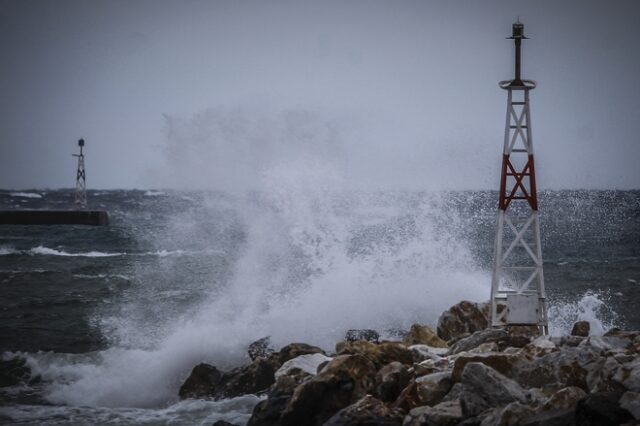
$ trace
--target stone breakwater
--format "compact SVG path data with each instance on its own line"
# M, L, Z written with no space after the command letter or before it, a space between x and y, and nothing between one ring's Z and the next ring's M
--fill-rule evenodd
M441 314L435 333L429 326L414 324L408 332L400 333L397 341L382 341L375 330L349 330L344 340L336 344L335 353L328 354L320 348L302 343L292 343L276 351L270 347L268 337L253 343L248 350L252 363L225 373L206 363L196 366L180 390L180 398L226 398L247 394L264 394L266 398L255 406L248 426L309 426L380 425L392 426L507 425L640 425L640 331L610 330L602 336L589 336L588 323L576 323L571 336L559 337L538 336L532 328L487 329L487 305L463 301Z

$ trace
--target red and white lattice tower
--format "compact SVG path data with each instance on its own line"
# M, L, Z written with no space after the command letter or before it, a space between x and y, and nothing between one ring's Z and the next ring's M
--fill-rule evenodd
M522 80L520 76L521 60L521 42L526 38L523 33L523 24L518 21L512 25L512 38L515 43L515 79L498 83L508 94L499 200L499 205L491 293L491 323L493 327L516 325L537 326L541 334L548 334L548 325L538 213L538 208L532 138L529 96L530 91L536 87L536 82L531 80Z

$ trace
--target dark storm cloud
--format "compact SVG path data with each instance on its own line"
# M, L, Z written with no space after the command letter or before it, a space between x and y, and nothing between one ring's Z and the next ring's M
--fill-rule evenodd
M516 16L520 16L531 39L524 44L524 77L538 80L539 86L532 94L532 113L539 180L542 188L638 188L640 184L640 144L635 130L640 119L640 61L637 1L609 2L582 1L402 2L352 2L4 1L0 3L0 46L4 56L0 74L0 188L72 187L75 172L72 154L79 136L87 140L88 186L105 188L176 186L251 187L259 177L256 169L292 152L310 154L335 165L352 186L370 188L496 188L504 118L505 95L495 83L512 75L512 44L505 39ZM288 125L303 132L315 128L314 142L328 149L309 148L298 133L281 130ZM219 133L231 117L243 117L234 122L243 127L225 136ZM194 152L193 135L200 132L202 156ZM173 154L183 147L187 153L180 162ZM171 136L171 124L181 123L181 130ZM320 129L335 129L330 137ZM301 118L292 126L291 117Z

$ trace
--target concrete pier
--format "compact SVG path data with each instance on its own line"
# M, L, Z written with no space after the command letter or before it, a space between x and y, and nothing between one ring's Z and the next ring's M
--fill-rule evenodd
M0 212L0 225L78 225L105 226L109 226L109 219L107 211L101 210L5 210Z

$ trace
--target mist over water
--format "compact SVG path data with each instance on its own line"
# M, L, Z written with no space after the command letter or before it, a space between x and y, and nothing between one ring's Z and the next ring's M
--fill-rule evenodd
M299 112L258 118L242 113L211 110L188 120L167 118L166 168L159 172L187 187L201 183L210 188L238 181L233 191L117 191L92 194L92 204L110 209L114 225L103 235L51 235L37 244L20 246L18 239L0 247L0 254L28 260L37 256L48 261L85 262L80 270L73 270L73 279L85 284L97 279L109 283L107 296L89 312L91 326L104 342L83 353L39 352L4 354L26 358L34 376L42 376L41 395L47 402L72 406L111 407L122 417L148 414L116 411L124 407L164 409L161 417L177 411L228 410L240 416L247 416L246 400L230 403L231 408L192 406L178 401L177 390L195 364L204 361L224 370L247 362L246 347L255 340L269 335L275 348L297 341L318 345L330 351L349 328L372 328L384 333L419 322L434 326L441 312L461 300L483 301L488 300L495 215L495 193L485 192L354 190L349 183L347 165L340 160L340 128L313 115ZM542 193L541 204L551 219L541 219L552 334L567 334L575 320L588 320L597 334L619 323L617 295L636 291L631 282L636 273L626 260L637 242L625 240L624 232L633 232L639 197L632 193L608 195ZM591 248L571 233L576 228L587 242L600 237L620 248L615 257L623 260L618 271L627 281L609 293L600 292L593 273L584 268L606 257L607 246ZM8 194L5 201L16 207L31 203L61 203L53 193ZM610 224L606 236L600 226L589 227L595 216L605 224L607 217L590 208L611 202L621 206L617 224ZM103 270L93 271L92 262L102 262ZM90 419L105 414L94 411L85 413Z

